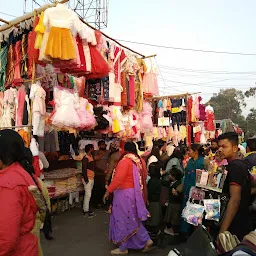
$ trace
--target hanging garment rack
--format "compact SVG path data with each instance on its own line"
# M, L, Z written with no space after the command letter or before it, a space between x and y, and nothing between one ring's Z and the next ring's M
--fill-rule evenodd
M4 23L9 24L9 22L1 18L0 17L0 21Z
M194 95L202 93L200 92L197 92L193 93L187 93L174 95L158 96L153 97L154 102L155 101L163 99L169 99L167 98L171 99L184 97L188 97Z
M42 77L34 78L36 79L23 80L23 83L34 82L40 80L44 78L44 76L40 76Z
M22 22L31 18L38 14L39 14L49 8L54 7L59 3L62 4L69 2L69 0L64 0L60 1L55 1L55 3L45 5L39 8L34 10L34 11L17 18L1 26L0 27L0 32L2 32L8 29L21 23ZM124 48L140 56L144 59L147 58L155 57L156 55L156 54L148 56L146 56L136 51L135 51L128 47L122 44L116 40L102 32L103 31L100 31L102 35L103 35L107 38L116 43L123 48ZM92 26L80 18L81 21L88 26L94 30L98 30Z
M31 125L22 125L20 126L16 126L4 127L0 127L0 130L6 129L10 129L23 128L30 128L34 127Z

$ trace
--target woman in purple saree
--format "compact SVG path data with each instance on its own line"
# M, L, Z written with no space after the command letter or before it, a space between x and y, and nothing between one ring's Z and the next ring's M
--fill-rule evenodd
M127 142L124 147L125 153L117 165L113 175L112 181L108 188L103 200L106 200L111 192L114 195L112 207L112 212L110 217L109 240L119 247L111 252L112 255L124 255L128 254L128 249L143 250L143 252L151 251L153 243L149 236L147 231L141 222L147 220L149 213L146 208L145 204L147 195L146 186L146 178L147 176L145 163L137 154L137 150L135 144L131 142Z

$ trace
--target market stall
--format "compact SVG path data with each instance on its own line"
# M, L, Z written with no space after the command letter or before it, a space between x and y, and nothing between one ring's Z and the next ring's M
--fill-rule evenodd
M147 57L128 48L101 32L94 29L78 17L76 13L67 8L64 1L44 6L9 23L0 27L0 39L1 43L0 56L0 129L15 129L22 137L28 148L32 136L37 137L40 151L44 152L50 163L50 172L45 172L44 174L52 199L69 198L82 191L81 182L79 182L81 170L77 169L75 161L70 159L71 153L82 148L89 142L96 145L99 140L103 139L110 143L113 139L124 140L141 140L143 134L149 133L153 127L152 118L152 108L150 98L158 94L157 73L156 63L153 56Z
M202 103L202 99L199 93L191 94L185 94L154 97L153 100L153 119L154 127L153 138L167 138L168 141L173 140L174 145L185 144L189 145L192 143L197 143L206 144L208 140L215 138L215 125L214 120L215 120L213 108Z

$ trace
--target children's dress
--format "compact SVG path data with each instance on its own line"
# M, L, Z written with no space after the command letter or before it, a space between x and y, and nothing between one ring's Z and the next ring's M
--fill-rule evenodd
M76 58L75 46L73 40L72 35L76 36L79 24L79 19L76 13L69 9L63 4L56 4L58 6L47 9L44 14L44 25L47 31L49 31L49 35L45 51L45 54L50 57L56 59L67 60L71 60Z
M79 100L79 107L77 111L78 115L80 119L80 128L83 129L89 129L93 128L96 124L96 120L93 114L90 113L87 108L88 102L88 100L80 97Z
M67 127L78 128L81 126L80 119L78 115L77 110L79 106L78 97L78 95L71 90L58 87L55 87L54 90L55 112L51 119L52 120L52 124L58 127Z
M44 89L41 86L40 82L38 82L36 83L31 85L30 98L33 102L32 117L33 135L36 135L42 137L44 136L45 118L46 111L46 107L45 103L46 93Z

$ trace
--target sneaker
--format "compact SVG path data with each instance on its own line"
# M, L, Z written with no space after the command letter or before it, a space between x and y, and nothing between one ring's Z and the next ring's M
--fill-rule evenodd
M88 215L88 218L92 218L96 216L94 212L90 211L89 212L85 212L86 215Z
M171 228L168 229L167 227L164 231L165 234L173 236L175 235L173 229Z

